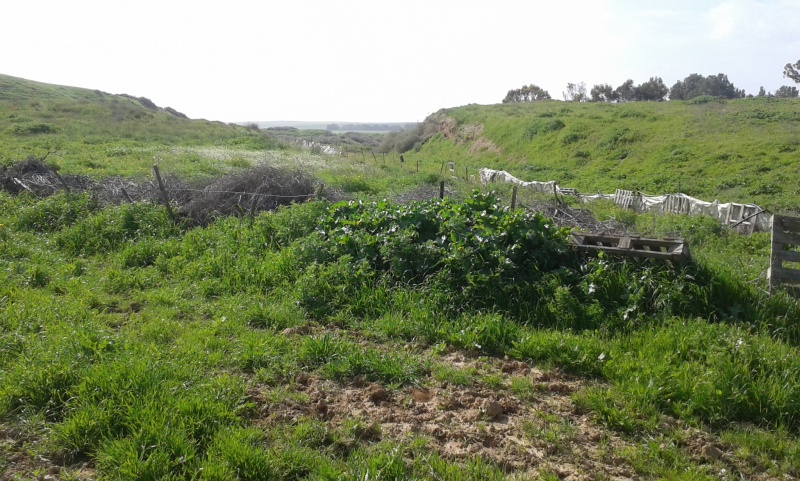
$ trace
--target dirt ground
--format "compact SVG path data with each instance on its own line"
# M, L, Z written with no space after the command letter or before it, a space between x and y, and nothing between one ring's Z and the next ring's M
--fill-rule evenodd
M341 427L343 423L357 419L373 428L375 440L407 441L415 437L424 437L427 446L445 459L463 461L479 457L496 464L513 479L539 479L541 472L549 472L561 479L570 481L604 479L620 481L643 478L620 453L635 446L636 442L604 427L574 402L572 394L594 382L553 370L544 371L522 362L506 359L478 358L454 351L435 361L451 367L463 369L498 380L504 387L462 386L443 381L424 386L394 390L360 379L344 384L323 379L314 374L300 373L295 380L295 388L305 401L290 397L276 403L270 403L265 392L254 391L252 395L261 408L261 417L255 422L266 427L278 423L292 423L308 416L322 420L332 428ZM685 426L679 421L665 416L662 423L665 430L681 430L682 451L697 464L713 463L715 471L730 458L725 447L711 434ZM515 395L509 387L516 380L533 387L531 392ZM721 478L729 470L720 467Z

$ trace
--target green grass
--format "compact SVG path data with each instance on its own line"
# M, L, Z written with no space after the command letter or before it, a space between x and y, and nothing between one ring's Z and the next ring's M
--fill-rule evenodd
M508 197L470 190L464 181L448 180L449 199L401 205L382 199L418 186L435 187L442 161L458 153L478 167L487 159L437 137L400 165L298 153L257 150L247 129L165 116L129 98L0 78L10 88L3 90L3 163L48 151L47 136L66 136L53 160L69 173L88 173L87 158L102 175L145 175L153 152L169 152L170 172L202 177L264 161L307 168L330 187L349 191L363 200L346 203L309 202L250 217L218 219L205 227L192 227L173 221L162 206L145 203L104 207L88 195L75 193L39 199L0 192L0 429L20 444L0 444L0 477L10 476L19 454L32 463L41 456L65 466L59 477L78 477L75 467L87 462L101 479L499 479L520 475L477 456L470 460L443 459L422 434L395 440L374 420L355 416L337 425L306 410L289 421L273 415L284 405L307 406L314 392L301 390L303 375L340 387L379 383L399 399L409 386L444 386L449 390L486 390L534 405L551 397L546 381L448 364L441 354L457 349L478 364L519 360L585 381L570 402L606 436L618 437L629 446L608 458L640 477L697 479L733 469L744 477L799 475L800 425L800 306L784 293L765 294L769 236L741 236L706 218L630 214L604 204L591 207L599 218L614 217L646 235L681 235L689 241L695 263L677 270L655 262L581 257L566 246L567 233L542 216L507 209ZM503 134L488 122L504 111L508 129L517 129L519 156L533 148L595 152L631 149L628 159L654 135L643 128L700 115L711 133L720 116L734 115L744 126L759 122L791 132L795 121L781 103L740 103L717 104L579 105L552 103L486 109L485 134L500 146ZM524 437L557 460L572 453L577 430L569 419L542 410L525 421ZM718 436L731 461L704 464L686 449L686 430L664 427L666 417ZM142 113L151 126L135 125L135 116L113 127L114 100ZM124 126L139 136L160 126L159 138L126 139L120 129ZM479 108L467 107L450 112L465 124ZM17 477L38 477L40 468L33 466ZM541 466L540 478L555 479L551 467ZM601 133L592 127L597 122L617 131ZM786 190L795 177L781 170ZM774 154L791 161L794 150ZM420 174L410 169L421 158Z

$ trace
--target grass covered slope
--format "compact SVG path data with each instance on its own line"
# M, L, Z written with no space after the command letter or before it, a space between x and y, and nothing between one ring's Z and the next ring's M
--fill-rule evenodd
M229 147L241 149L277 149L280 145L270 135L240 126L202 120L191 120L172 108L160 108L144 97L114 95L99 91L40 83L0 74L0 163L5 165L32 156L41 158L48 154L47 160L73 174L106 175L142 175L148 172L155 156L162 157L171 171L189 174L206 174L224 171L224 165L216 170L190 151L182 151L181 147L204 146Z
M566 246L566 233L538 214L507 210L493 195L475 193L463 201L423 201L410 204L309 202L250 218L225 218L192 230L173 222L161 205L138 204L89 209L87 195L57 195L44 200L0 195L0 309L0 427L9 440L0 445L0 476L25 478L58 466L64 479L520 479L555 479L568 465L575 474L596 473L599 477L713 479L723 469L741 478L800 475L800 387L793 381L800 373L800 308L784 296L768 298L734 275L717 273L703 264L676 271L661 263L582 258ZM716 224L689 220L698 240L715 234ZM736 248L737 238L722 236L714 251L724 256ZM708 456L709 446L726 456ZM744 305L733 311L730 298Z
M556 180L562 187L573 187L583 192L613 192L618 188L657 194L680 192L710 201L756 203L768 208L798 210L800 202L800 100L764 98L725 100L703 97L692 101L636 102L618 104L545 101L484 106L473 105L443 110L428 120L439 124L439 131L415 154L429 160L465 162L472 167L502 168L525 180Z

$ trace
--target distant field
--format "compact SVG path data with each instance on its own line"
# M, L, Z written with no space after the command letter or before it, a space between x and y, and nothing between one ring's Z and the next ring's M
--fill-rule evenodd
M359 132L382 133L399 130L412 122L343 122L339 121L323 122L289 121L256 121L260 128L283 127L293 127L302 130L328 130L331 125L339 126L340 128L332 130L338 132ZM385 129L368 128L367 126L374 126L376 125L385 125Z

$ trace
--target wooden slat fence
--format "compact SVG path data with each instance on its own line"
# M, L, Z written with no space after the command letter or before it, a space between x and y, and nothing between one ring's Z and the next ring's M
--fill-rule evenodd
M777 286L786 286L796 294L800 294L800 218L774 215L771 222L771 230L772 234L770 264L767 274L770 292L774 291Z

